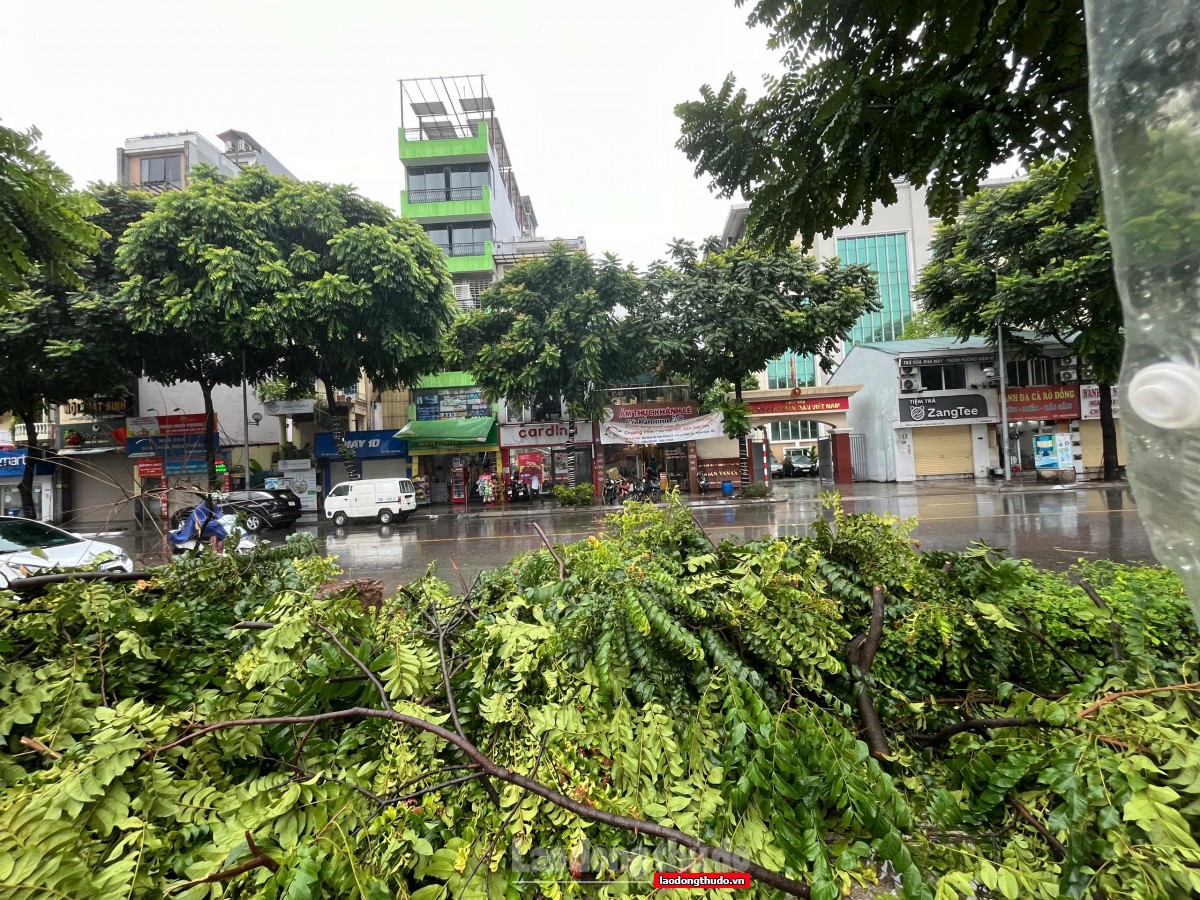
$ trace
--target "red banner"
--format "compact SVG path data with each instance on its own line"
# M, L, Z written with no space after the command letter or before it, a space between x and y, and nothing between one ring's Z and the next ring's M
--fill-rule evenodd
M847 411L851 402L848 395L839 397L803 398L792 398L776 400L750 400L747 404L750 415L772 415L792 413L814 413L834 411Z
M1011 387L1007 390L1008 417L1011 421L1022 420L1070 420L1080 418L1081 409L1078 385L1056 385L1051 386Z

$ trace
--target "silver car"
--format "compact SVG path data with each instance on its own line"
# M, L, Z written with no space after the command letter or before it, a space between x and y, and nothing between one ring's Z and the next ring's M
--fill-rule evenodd
M134 563L119 546L85 538L39 521L18 517L0 516L0 588L7 586L11 581L57 567L70 568L95 568L105 571L132 572Z

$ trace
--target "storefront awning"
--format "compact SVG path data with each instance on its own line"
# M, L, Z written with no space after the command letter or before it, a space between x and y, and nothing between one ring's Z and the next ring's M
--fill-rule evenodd
M473 417L424 421L411 421L394 435L408 442L411 447L425 448L430 446L461 447L471 448L472 445L496 445L498 440L496 419L492 417Z

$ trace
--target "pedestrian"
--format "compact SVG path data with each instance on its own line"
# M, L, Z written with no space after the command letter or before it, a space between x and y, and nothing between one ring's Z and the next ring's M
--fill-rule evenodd
M540 472L535 470L532 475L530 483L530 488L534 496L538 497L540 505L544 505L544 499L541 493L541 476Z

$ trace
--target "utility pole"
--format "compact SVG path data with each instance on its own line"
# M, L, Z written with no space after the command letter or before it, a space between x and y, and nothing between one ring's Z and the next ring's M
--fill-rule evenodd
M1011 482L1012 464L1009 457L1010 453L1007 394L1006 366L1004 352L1003 322L997 321L997 328L998 368L1000 377L999 400L1001 416L1002 466L1005 483Z
M250 491L250 454L248 400L248 388L246 354L243 348L242 357L243 397L243 412L244 458L243 462L244 482L243 490Z

